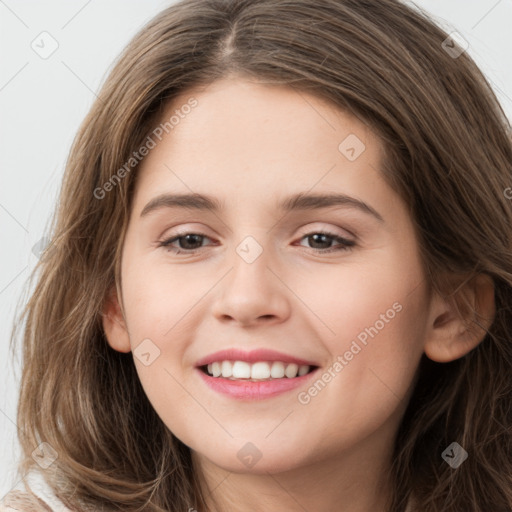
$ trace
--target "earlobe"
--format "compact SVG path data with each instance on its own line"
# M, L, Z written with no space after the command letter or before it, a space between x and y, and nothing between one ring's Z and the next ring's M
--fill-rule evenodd
M479 345L483 340L495 317L494 283L491 277L485 274L479 274L459 288L451 298L443 298L437 294L433 296L430 307L431 314L429 320L428 331L424 349L426 356L430 359L437 362L449 362L461 358Z
M107 295L102 311L102 323L106 338L110 347L117 351L126 353L131 351L130 340L123 313L119 303L117 290L114 286Z

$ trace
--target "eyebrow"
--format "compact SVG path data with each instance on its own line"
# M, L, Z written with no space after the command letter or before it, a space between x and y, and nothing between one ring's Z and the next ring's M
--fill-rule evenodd
M277 206L286 212L305 210L314 210L337 206L354 208L359 210L374 217L381 222L385 222L383 218L376 210L366 203L360 200L344 194L333 193L321 194L314 194L298 193L287 198ZM142 217L146 216L152 212L164 208L182 208L203 211L209 210L213 212L219 212L223 210L225 206L219 200L211 196L195 193L188 194L162 194L150 200L143 209L140 215Z

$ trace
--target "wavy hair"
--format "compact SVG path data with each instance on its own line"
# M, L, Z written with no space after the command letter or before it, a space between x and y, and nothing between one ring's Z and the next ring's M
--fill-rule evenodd
M437 363L422 355L414 391L396 437L392 470L393 493L388 512L403 512L410 497L421 512L480 512L512 510L512 207L507 188L512 186L511 127L488 81L465 51L457 57L448 47L458 48L428 15L396 0L183 0L163 10L140 30L117 60L73 142L51 228L52 242L31 275L36 285L15 322L11 342L13 346L23 323L22 370L17 418L22 455L17 474L38 468L30 454L42 442L48 443L59 456L43 473L45 480L68 507L81 510L169 511L206 510L200 477L195 473L190 452L165 426L149 402L138 379L132 356L109 348L102 326L102 312L109 290L120 285L120 259L137 173L136 165L101 199L97 191L125 164L153 130L167 102L190 88L209 84L232 75L290 87L324 98L340 109L357 115L381 138L385 146L382 175L407 204L418 235L421 255L429 286L451 299L468 322L479 322L472 305L456 292L480 273L491 277L495 288L496 315L482 342L465 356L448 363ZM442 451L456 439L470 455L456 471L442 460Z

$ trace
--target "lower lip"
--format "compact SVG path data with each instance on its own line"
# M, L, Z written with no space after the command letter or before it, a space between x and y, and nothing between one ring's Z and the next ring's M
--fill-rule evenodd
M318 368L307 374L299 377L274 379L267 381L255 382L240 380L232 380L220 377L213 377L208 375L198 368L196 369L204 381L211 389L222 394L238 399L245 400L259 400L269 398L281 394L299 387L312 377L317 372Z

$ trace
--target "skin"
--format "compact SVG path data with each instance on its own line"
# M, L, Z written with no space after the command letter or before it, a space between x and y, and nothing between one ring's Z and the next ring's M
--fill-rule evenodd
M195 467L205 479L210 510L383 512L389 490L388 474L394 438L415 382L416 372L422 353L441 363L462 357L481 341L484 333L470 334L447 302L434 293L430 296L419 256L418 241L405 204L380 176L379 167L383 152L382 142L360 120L313 96L282 86L267 85L232 76L204 88L187 91L168 105L164 120L194 95L199 104L146 156L141 165L122 255L122 298L114 290L105 307L104 327L111 348L127 353L149 338L161 353L148 367L134 356L138 374L149 400L167 427L192 450ZM195 363L201 357L224 348L270 348L315 362L324 371L349 349L353 340L397 302L402 308L307 405L299 403L296 390L260 401L238 401L210 390L197 373ZM367 203L382 216L383 221L347 205L285 213L276 207L287 196L297 193L340 192ZM180 208L161 208L141 217L144 206L163 192L208 194L225 203L225 209L217 213ZM478 307L491 321L493 310L492 290L487 280L478 281ZM177 236L177 230L206 235L198 241L181 241L181 253L175 254L157 243ZM249 234L264 250L254 262L248 264L235 250ZM351 133L365 144L365 150L352 162L337 147ZM316 243L306 236L324 230L356 242L346 250L320 252L341 245L331 238ZM262 458L251 468L243 464L236 454L249 441L258 448ZM190 256L183 247L197 248Z

